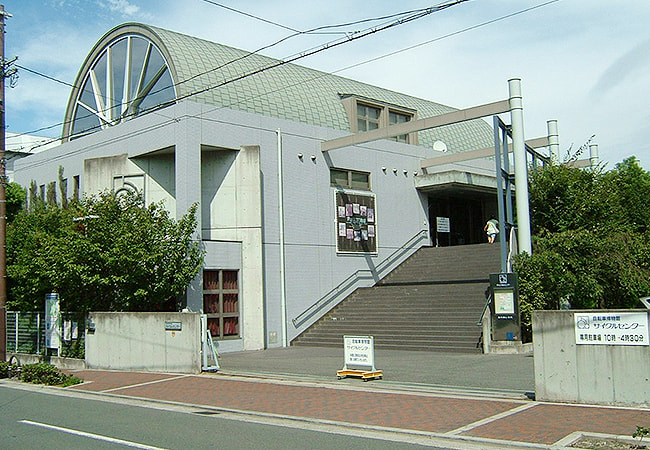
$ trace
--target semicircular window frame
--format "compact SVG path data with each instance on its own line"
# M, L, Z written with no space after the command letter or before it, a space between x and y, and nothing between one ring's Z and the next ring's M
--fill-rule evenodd
M169 65L163 54L151 40L139 34L126 34L118 37L106 45L97 55L84 77L75 100L70 129L70 140L113 126L150 110L159 108L176 102L176 91Z

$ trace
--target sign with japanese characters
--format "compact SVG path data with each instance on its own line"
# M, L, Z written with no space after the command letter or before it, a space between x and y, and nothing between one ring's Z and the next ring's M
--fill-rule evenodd
M450 221L449 217L436 217L436 231L442 233L442 232L447 233L451 232L450 231Z
M646 346L650 345L648 327L648 312L617 312L596 311L592 312L574 312L575 332L576 344L607 345Z
M514 290L494 290L494 302L495 314L500 315L506 315L513 316L515 313L515 309Z
M374 340L373 336L344 336L344 358L345 366L348 368L359 366L369 367L374 369Z

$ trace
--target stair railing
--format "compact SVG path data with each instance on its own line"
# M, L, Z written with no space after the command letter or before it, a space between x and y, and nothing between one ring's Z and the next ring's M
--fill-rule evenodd
M483 353L490 353L492 318L488 310L488 309L493 299L493 291L489 286L485 292L486 301L483 309L479 319L476 324L477 326L482 327L482 331L481 338L479 342L481 344Z
M321 311L325 309L329 310L345 298L349 294L352 287L356 288L357 283L363 280L375 280L378 275L380 280L383 276L383 272L392 267L395 262L400 260L406 255L410 255L420 248L420 246L415 246L416 243L428 238L428 230L421 230L377 265L374 271L369 269L360 269L353 273L300 314L292 320L294 327L299 328Z
M513 255L515 255L519 253L517 237L517 227L512 227L509 234L507 261L506 264L506 272L512 272L512 259Z
M492 289L488 288L485 292L486 301L481 313L479 319L476 324L476 326L482 326L485 315L486 312L493 298L493 294Z

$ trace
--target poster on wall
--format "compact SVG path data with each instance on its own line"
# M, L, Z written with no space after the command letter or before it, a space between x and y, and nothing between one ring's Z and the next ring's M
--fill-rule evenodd
M360 253L377 253L377 232L376 217L375 196L368 194L352 193L341 191L335 192L337 235L337 252Z

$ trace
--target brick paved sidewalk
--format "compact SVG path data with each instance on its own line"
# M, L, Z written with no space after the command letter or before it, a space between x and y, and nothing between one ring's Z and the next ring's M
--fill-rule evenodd
M74 374L87 382L70 389L114 394L138 398L166 401L232 410L275 414L317 420L323 420L378 427L384 427L433 433L450 436L482 438L546 445L552 445L575 431L630 436L638 426L650 425L650 410L642 409L551 404L523 400L480 398L471 398L467 396L389 391L373 389L372 384L348 380L326 384L289 382L231 377L219 374L203 375L182 375L84 370Z

